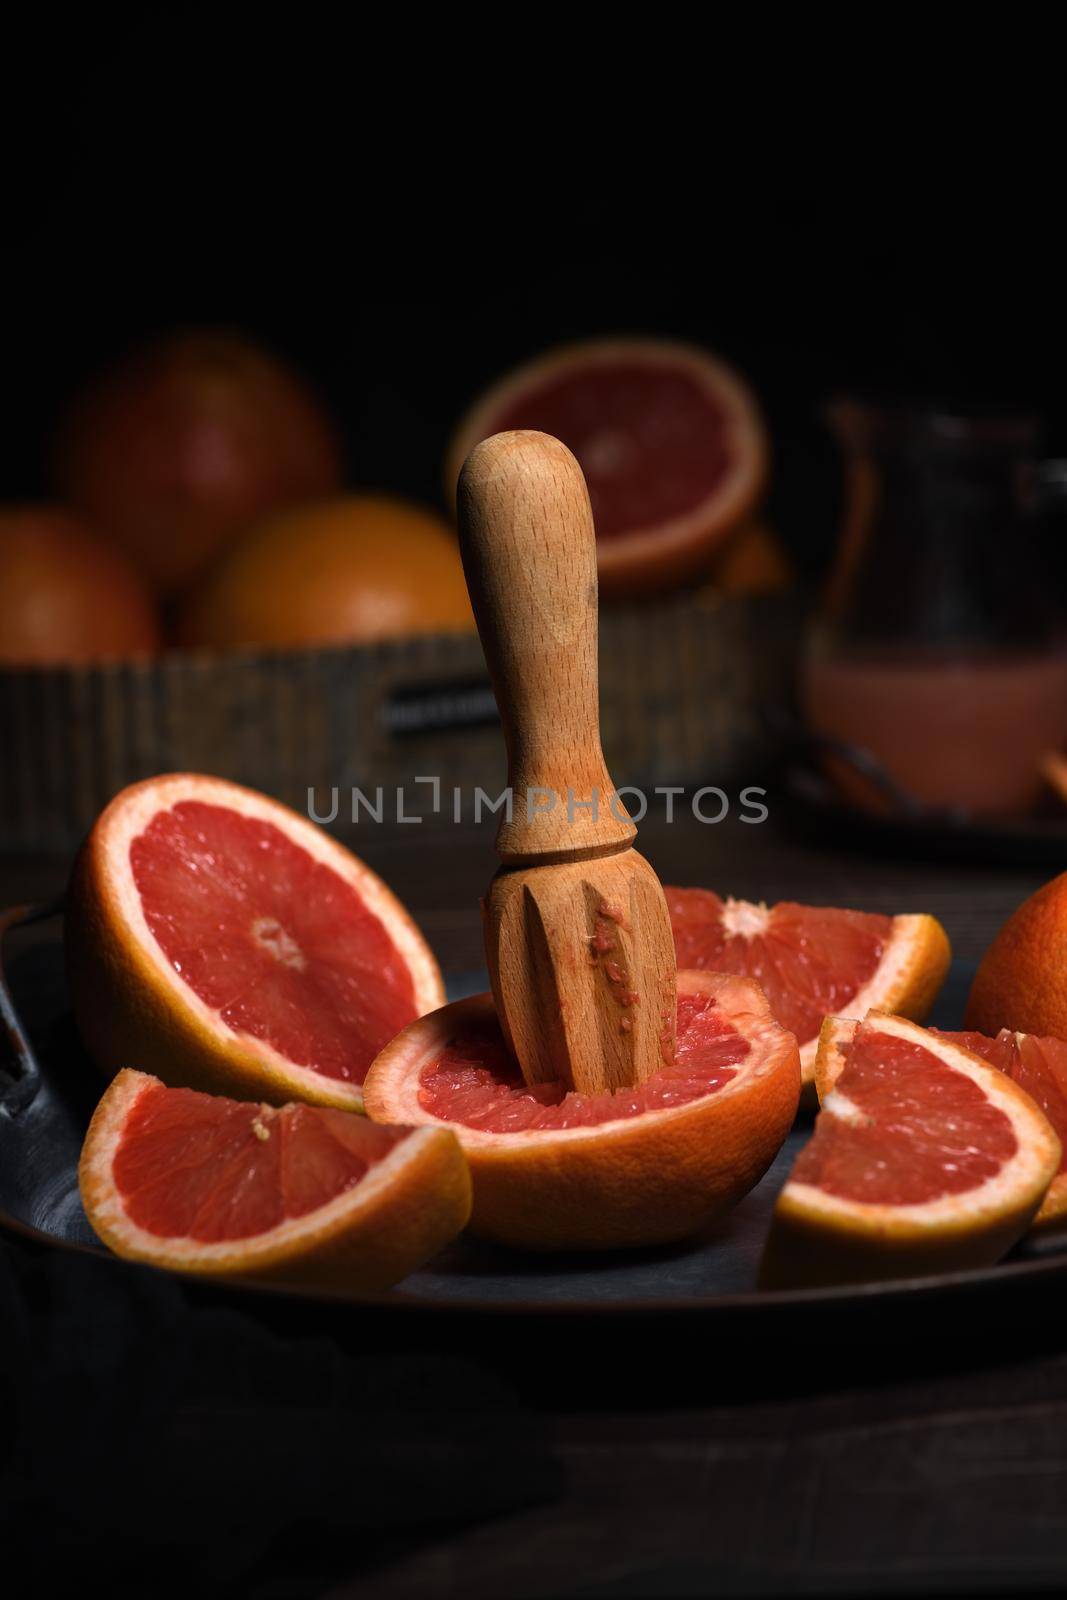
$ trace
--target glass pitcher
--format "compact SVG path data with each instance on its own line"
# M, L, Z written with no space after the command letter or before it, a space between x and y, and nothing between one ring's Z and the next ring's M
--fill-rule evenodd
M968 814L1016 814L1030 810L1043 794L1042 760L1067 739L1067 642L1061 598L1043 570L1030 507L1038 436L1034 421L874 408L851 401L833 405L829 419L844 452L846 473L844 521L838 553L821 609L809 626L801 675L801 701L809 729L861 757L857 763L832 763L836 778L852 800L870 805L873 790L859 774L866 763L887 780L882 789L914 807Z

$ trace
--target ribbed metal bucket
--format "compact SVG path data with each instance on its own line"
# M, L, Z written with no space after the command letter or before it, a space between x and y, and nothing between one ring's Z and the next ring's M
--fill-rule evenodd
M75 847L107 800L129 782L167 770L207 771L263 790L304 811L312 789L321 812L328 815L330 790L410 788L405 804L413 812L430 808L433 793L413 779L438 775L445 786L481 786L496 794L504 781L504 759L479 643L474 636L434 636L362 647L267 654L172 653L156 660L82 668L0 670L0 850L56 852ZM610 769L619 784L721 782L768 753L763 707L790 696L799 607L790 597L730 601L700 594L605 610L601 618L601 692L603 739ZM343 832L348 814L343 804L335 826Z

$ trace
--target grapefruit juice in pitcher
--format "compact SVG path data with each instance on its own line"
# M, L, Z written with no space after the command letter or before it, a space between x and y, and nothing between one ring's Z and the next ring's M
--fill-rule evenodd
M980 814L1019 813L1031 809L1043 794L1039 763L1067 737L1067 648L1059 599L1042 574L1025 502L1037 431L1029 421L955 416L932 412L887 412L848 403L834 406L831 417L846 454L846 504L841 546L821 610L809 627L801 678L801 704L811 731L870 759L901 795L925 808ZM863 797L845 776L841 778L852 799Z

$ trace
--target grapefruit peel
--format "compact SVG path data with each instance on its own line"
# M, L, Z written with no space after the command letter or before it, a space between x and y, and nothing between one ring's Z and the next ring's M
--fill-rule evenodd
M276 826L287 838L357 891L367 909L381 922L411 977L416 1009L423 1013L444 1003L444 986L437 963L409 914L383 882L361 860L305 818L265 796L226 781L196 774L174 774L143 781L122 791L99 816L76 862L68 897L65 926L68 981L79 1029L91 1056L109 1074L125 1063L150 1068L168 1084L284 1104L293 1099L350 1110L363 1108L360 1084L330 1077L286 1058L267 1041L230 1027L173 968L148 925L129 861L130 845L160 813L185 800L203 801Z
M995 1038L972 1031L942 1032L941 1036L970 1050L1020 1084L1040 1106L1064 1144L1067 1133L1067 1041L1003 1029ZM1067 1171L1061 1158L1061 1167L1052 1181L1032 1225L1031 1233L1041 1234L1067 1227Z
M115 1176L115 1163L131 1115L147 1091L166 1090L157 1078L126 1068L110 1084L92 1117L79 1164L79 1183L86 1214L99 1238L120 1257L199 1276L255 1279L354 1291L387 1289L429 1259L461 1232L470 1211L470 1177L456 1138L440 1129L402 1130L403 1136L358 1182L313 1209L259 1233L210 1242L184 1235L169 1236L151 1231L134 1221ZM269 1136L265 1120L281 1114L263 1105L252 1126L252 1145ZM211 1100L224 1112L228 1105L218 1097L195 1094L195 1100Z
M889 918L889 934L876 967L868 973L854 993L836 1004L834 1010L861 1016L871 1009L884 1010L920 1022L924 1020L941 989L951 961L951 949L945 930L933 916L921 914L900 914ZM832 913L846 919L858 914L833 908L801 906L786 901L773 905L720 897L708 891L667 887L665 891L675 928L680 964L691 965L692 953L683 941L692 934L686 925L705 915L710 928L716 924L736 940L747 940L750 951L755 940L773 930L776 916L811 913L814 919ZM820 1034L816 1031L810 1038L798 1038L802 1072L804 1109L816 1109L815 1073ZM709 957L710 966L723 958L721 954ZM769 995L773 1009L775 995Z
M871 1125L874 1120L848 1097L847 1052L860 1026L919 1048L978 1086L987 1105L1004 1114L1016 1146L994 1174L969 1189L907 1204L869 1202L834 1194L817 1185L790 1176L779 1194L760 1270L761 1288L793 1288L891 1280L929 1274L978 1269L995 1265L1029 1228L1058 1169L1062 1153L1059 1138L1039 1107L1014 1082L972 1052L900 1016L870 1010L864 1022L828 1016L820 1033L815 1074L822 1117L842 1127Z
M758 1182L775 1157L794 1119L801 1077L795 1038L775 1022L762 991L752 981L726 974L679 973L679 995L709 1002L750 1047L725 1085L685 1103L586 1125L496 1133L439 1117L424 1106L420 1093L425 1074L438 1063L450 1042L472 1030L496 1026L492 997L484 995L460 1001L412 1023L379 1054L364 1085L366 1113L374 1120L452 1127L470 1160L473 1185L472 1232L525 1250L596 1249L665 1243L684 1237L720 1218Z
M651 526L636 527L597 541L599 585L606 595L639 595L684 581L707 566L708 556L752 514L766 485L770 468L770 445L759 407L745 380L727 364L705 350L682 343L645 337L592 340L560 346L518 367L489 388L469 409L455 430L446 461L446 492L453 497L463 461L481 440L509 427L540 428L535 407L525 421L508 417L526 397L568 373L614 367L675 371L693 379L706 395L712 395L728 414L733 461L725 480L691 508ZM607 437L597 454L607 456L619 449L613 437ZM582 465L591 471L596 465L587 459ZM573 449L576 441L562 440Z

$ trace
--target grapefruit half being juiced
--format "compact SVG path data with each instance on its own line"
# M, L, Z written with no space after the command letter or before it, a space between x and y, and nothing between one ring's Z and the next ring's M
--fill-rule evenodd
M817 1070L821 1107L812 1138L802 1150L777 1201L761 1269L763 1286L782 1287L880 1280L991 1266L1001 1259L1028 1228L1061 1164L1061 1141L1039 1106L1013 1080L967 1049L904 1018L871 1011L862 1022L828 1017L820 1037Z
M595 522L600 583L604 594L644 593L680 582L706 566L709 555L750 515L766 483L769 457L767 434L755 397L739 374L705 350L646 337L592 341L556 349L523 366L496 383L465 415L451 443L446 471L452 492L467 454L483 439L508 430L533 429L559 437L578 458L587 482Z
M874 1007L922 1021L944 982L951 955L947 936L937 919L925 914L892 916L787 902L772 905L728 898L707 890L666 887L665 892L673 926L679 968L728 971L753 977L765 991L776 1019L797 1037L807 1100L814 1100L814 1074L819 1032L825 1017L847 1011L859 1016Z
M84 1207L96 1234L120 1256L199 1275L270 1279L356 1291L386 1288L425 1262L462 1230L470 1211L470 1177L458 1142L448 1131L379 1126L356 1114L299 1104L276 1107L167 1087L151 1075L125 1069L112 1082L94 1114L83 1148L78 1175Z
M121 792L98 818L76 864L69 893L65 929L69 986L78 1026L90 1054L108 1074L128 1065L151 1071L166 1082L282 1103L293 1098L350 1109L362 1107L362 1081L374 1056L406 1023L443 1003L444 991L437 963L405 908L362 861L305 818L255 791L203 775L177 774L144 781Z
M472 1229L485 1237L520 1247L545 1250L653 1244L680 1239L715 1221L755 1185L778 1152L795 1115L801 1080L796 1042L774 1019L757 984L725 974L682 972L679 976L675 1062L634 1088L586 1096L550 1082L529 1088L506 1048L490 995L461 1000L411 1024L378 1056L365 1081L366 1110L373 1119L449 1128L456 1133L470 1162L473 1184Z

